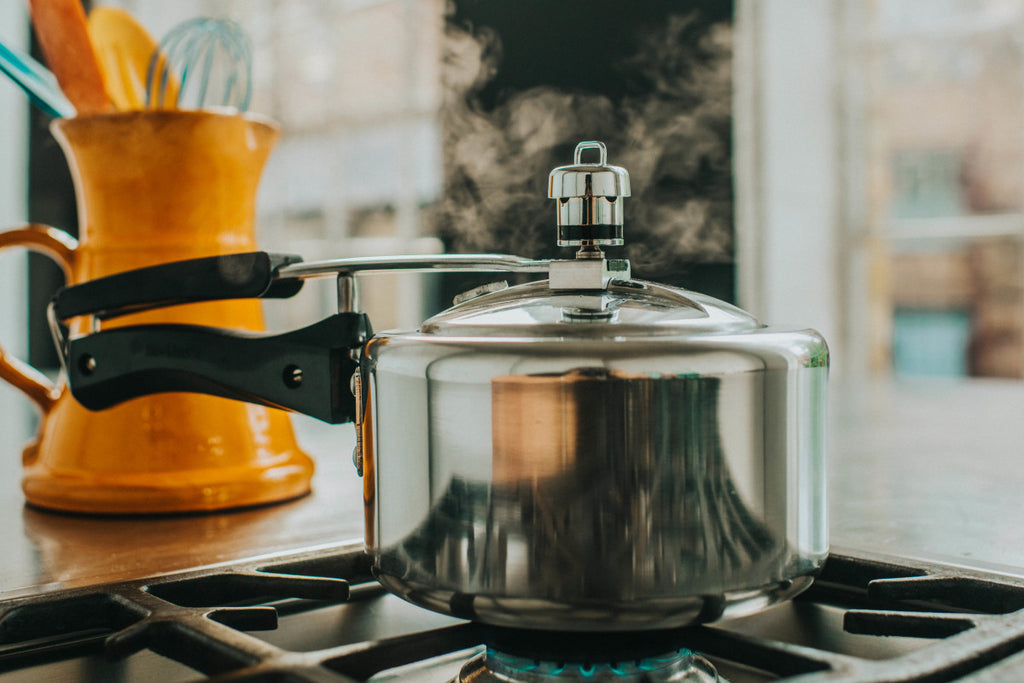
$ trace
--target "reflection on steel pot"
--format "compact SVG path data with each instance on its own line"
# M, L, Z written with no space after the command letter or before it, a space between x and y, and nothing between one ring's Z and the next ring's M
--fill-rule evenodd
M364 444L364 466L375 482L376 497L368 510L372 544L382 583L410 600L463 617L509 626L615 630L671 626L759 607L805 588L827 549L824 491L825 346L812 332L779 332L757 326L724 334L686 331L687 324L706 325L707 316L685 317L673 333L668 319L680 313L649 292L646 299L631 289L619 320L549 338L550 330L531 338L529 329L544 330L542 307L554 317L566 295L544 297L547 304L512 308L500 319L495 302L478 301L478 315L498 317L491 335L468 321L477 316L464 305L425 324L421 333L378 336L367 345L367 362L372 371L373 445ZM641 317L661 331L633 337L629 321ZM623 292L613 284L604 296L611 300ZM530 324L512 321L528 309ZM701 298L699 308L711 312L713 303ZM506 291L522 304L524 292Z
M552 172L551 195L559 200L559 240L581 247L576 259L549 262L494 255L354 259L297 264L259 254L184 263L130 273L64 290L53 303L53 320L98 313L102 318L152 305L223 296L289 296L305 277L337 275L342 312L301 331L255 338L207 328L134 326L107 330L63 342L74 396L93 409L156 390L202 391L305 412L331 422L355 421L359 438L355 461L365 480L367 547L382 585L410 601L432 609L497 625L580 631L666 628L755 610L805 589L828 553L825 490L825 416L828 351L815 331L770 329L733 306L699 294L630 278L628 262L604 258L601 247L622 241L622 200L630 192L625 171L605 164L603 146L593 143L578 148L576 164ZM514 287L489 286L461 297L457 305L423 323L419 331L371 334L365 316L355 312L354 272L394 269L546 271L550 278ZM589 146L600 150L600 163L583 164L578 156Z

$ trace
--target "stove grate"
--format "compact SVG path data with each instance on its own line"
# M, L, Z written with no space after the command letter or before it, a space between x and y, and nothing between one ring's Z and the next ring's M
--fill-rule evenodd
M212 680L258 683L365 681L383 671L479 646L489 637L487 627L463 622L365 638L330 647L303 651L276 645L255 634L278 627L279 617L305 617L324 607L363 605L364 618L373 618L374 605L384 598L359 547L349 544L223 565L148 579L0 600L0 672L15 672L52 661L102 656L115 661L146 651L169 658ZM700 652L736 675L724 674L730 680L782 680L803 683L847 683L877 681L905 683L1024 681L1024 580L940 565L834 553L814 586L786 608L796 637L777 631L770 620L744 619L677 630L679 646ZM892 656L871 657L872 643L913 642L913 646ZM834 645L846 639L865 643L858 652ZM834 629L822 616L837 613Z

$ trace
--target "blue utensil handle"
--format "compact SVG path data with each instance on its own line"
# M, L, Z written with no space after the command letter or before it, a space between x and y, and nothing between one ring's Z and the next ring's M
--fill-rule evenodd
M63 118L74 117L77 113L75 108L60 90L52 73L28 55L14 49L0 41L0 70L14 81L29 97L32 103L51 116Z

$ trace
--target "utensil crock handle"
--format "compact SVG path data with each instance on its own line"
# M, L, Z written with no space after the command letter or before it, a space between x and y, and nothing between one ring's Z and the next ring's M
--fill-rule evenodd
M262 334L191 325L146 325L115 328L72 339L68 343L67 372L71 393L85 407L97 411L136 397L171 391L185 391L225 397L300 412L334 425L355 419L355 400L350 389L350 377L359 368L351 353L373 334L366 315L358 313L338 313L306 328L282 334Z
M0 249L18 246L46 255L57 263L62 269L66 278L70 278L73 266L74 254L78 241L64 231L37 224L30 224L21 228L0 232ZM0 346L0 378L26 394L39 408L44 414L48 413L59 395L59 390L40 372L26 363L8 354Z

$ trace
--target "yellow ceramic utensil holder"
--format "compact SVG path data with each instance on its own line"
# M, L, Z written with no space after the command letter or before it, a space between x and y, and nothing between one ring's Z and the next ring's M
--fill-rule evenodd
M32 225L0 234L0 248L18 245L48 255L63 267L69 283L77 283L127 270L182 259L257 250L254 233L255 196L264 164L280 132L272 122L256 117L200 111L132 112L55 120L51 128L69 161L78 201L79 240L57 229ZM308 492L314 464L297 446L288 415L282 411L204 395L177 393L143 397L102 412L90 412L77 403L62 383L55 387L37 372L0 351L0 377L25 392L43 412L39 434L23 451L23 489L28 503L51 509L97 513L160 513L213 510L262 504L294 498ZM256 331L265 329L259 301L244 300L192 304L128 316L104 326L157 322L211 325ZM71 334L83 333L87 320L73 320Z

